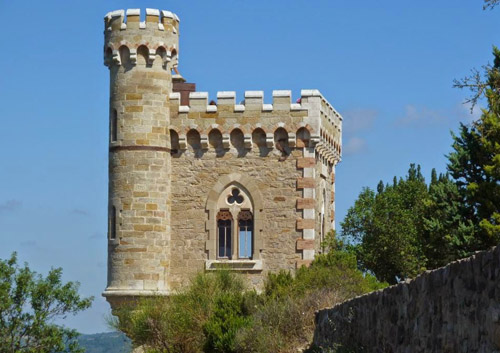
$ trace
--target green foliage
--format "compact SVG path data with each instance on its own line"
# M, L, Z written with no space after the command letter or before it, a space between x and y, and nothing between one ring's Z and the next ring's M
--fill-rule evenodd
M500 240L500 49L493 47L494 62L493 66L485 66L485 81L476 83L476 97L485 97L489 108L483 109L481 117L470 126L461 124L459 134L454 136L453 151L448 157L449 161L448 168L458 186L460 193L468 211L466 217L478 228L476 233L477 237L476 241L473 245L474 249L479 249L498 244Z
M206 338L204 346L204 352L211 353L221 353L228 352L232 353L236 351L235 342L235 338L238 330L250 324L250 319L245 311L243 296L241 293L226 293L216 298L214 311L208 320L203 326L203 330Z
M115 326L127 334L132 340L135 346L145 346L149 353L196 353L200 352L235 353L274 353L296 352L297 347L306 347L311 340L314 327L314 312L321 308L333 305L350 297L387 286L376 281L373 276L362 274L356 267L357 261L353 250L335 241L332 233L329 240L324 246L330 250L327 254L319 255L309 268L303 267L297 271L295 276L285 271L268 275L263 293L245 290L240 276L227 270L198 274L186 290L166 298L142 299L137 305L123 308L118 311L119 320L115 322Z
M367 188L363 189L354 206L349 209L346 218L341 224L343 235L351 239L351 242L359 244L356 248L362 268L373 272L380 280L395 283L400 279L414 276L423 270L422 264L425 264L424 249L418 239L418 234L422 232L423 226L422 217L427 196L427 188L419 166L411 165L406 178L398 180L394 178L393 184L383 187L379 184L377 193Z
M82 334L82 335L78 337L78 341L81 347L85 349L85 353L128 353L132 352L132 349L130 341L123 333L117 332L105 332L107 333L102 333L86 335Z
M242 280L227 270L220 270L212 273L201 273L196 276L186 290L167 297L156 297L143 299L135 306L124 306L116 311L119 319L113 325L128 335L132 340L135 346L147 346L150 353L191 352L201 352L204 346L214 352L220 347L230 347L235 336L227 333L225 329L236 330L229 326L221 326L220 324L226 309L230 316L239 313L243 313L242 303L239 311L235 309L235 301L243 302L242 295L244 288ZM238 319L224 324L237 326L241 324ZM209 336L210 344L206 342ZM216 334L223 332L220 336Z
M30 270L26 263L23 268L18 266L15 252L9 260L0 260L0 353L48 353L56 351L61 352L82 352L77 340L79 334L73 330L54 324L54 320L64 318L69 314L75 314L90 307L93 298L80 298L78 291L78 283L69 282L65 284L61 282L62 271L60 268L51 270L45 278Z
M464 204L457 185L446 175L441 174L437 177L434 169L433 176L429 188L428 198L425 205L423 237L424 249L428 268L436 268L444 265L454 260L468 256L475 248L475 233L476 229L471 221L466 219L467 210Z
M371 275L362 273L356 268L357 260L355 254L352 249L335 240L333 231L328 236L324 247L329 249L328 253L318 255L310 267L303 267L297 270L295 277L285 271L269 275L266 280L264 293L261 299L263 304L255 306L252 314L253 324L240 331L237 337L238 352L272 353L277 352L296 352L299 347L306 347L311 339L314 328L314 317L315 311L321 308L332 306L349 298L371 291L386 287L387 283L380 283Z
M360 268L374 273L379 279L393 284L400 280L413 277L425 270L440 267L456 259L468 256L476 247L475 226L466 216L468 211L464 203L458 187L446 174L437 175L434 169L431 174L431 183L427 185L419 167L411 164L406 177L398 180L395 176L393 183L384 186L383 181L378 184L376 193L368 188L364 188L353 206L349 209L345 219L341 224L343 236L349 240L357 254Z
M500 0L484 0L483 10L484 9L493 9L495 7L499 4Z

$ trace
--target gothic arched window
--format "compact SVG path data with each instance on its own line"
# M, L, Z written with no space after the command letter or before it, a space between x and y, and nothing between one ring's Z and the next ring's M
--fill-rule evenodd
M246 190L238 185L233 184L226 187L219 196L216 220L217 230L217 258L222 259L239 260L237 259L249 260L253 258L254 244L254 239L253 208L251 199Z

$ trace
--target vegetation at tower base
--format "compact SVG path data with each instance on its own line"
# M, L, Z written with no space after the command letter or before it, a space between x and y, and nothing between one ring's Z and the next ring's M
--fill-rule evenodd
M372 275L363 275L356 267L357 260L354 253L346 249L343 245L331 240L328 245L332 249L326 254L319 255L309 268L303 267L297 271L295 276L285 271L269 275L266 280L265 290L260 294L252 290L246 290L241 276L225 269L212 272L198 274L187 289L169 297L155 297L141 300L132 306L120 308L116 311L118 318L113 324L129 336L135 346L142 346L150 353L192 353L197 352L238 353L253 352L257 353L296 352L298 347L306 347L311 341L314 328L314 313L318 309L338 303L354 296L385 287L386 284L378 282Z
M75 331L55 324L54 320L64 318L70 314L74 314L91 307L92 298L81 298L78 292L78 283L71 282L62 283L61 278L62 272L61 268L51 270L45 278L29 269L26 263L23 268L18 266L16 252L7 260L0 260L0 353L40 353L63 352L83 352L78 343L77 338L79 334Z

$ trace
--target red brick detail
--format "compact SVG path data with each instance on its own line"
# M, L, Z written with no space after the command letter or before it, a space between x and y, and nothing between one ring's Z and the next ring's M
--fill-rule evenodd
M304 178L297 178L297 189L312 188L316 187L315 186L315 179L313 178L308 177Z
M314 209L315 205L315 202L313 198L299 198L298 200L297 198L297 203L296 208L300 210L301 209Z
M314 167L316 162L314 157L304 157L302 158L298 158L297 161L297 167L298 169L309 168Z
M333 190L331 193L331 202L333 203L335 200L335 193Z
M313 219L297 219L296 225L298 230L310 229L314 229L315 227L315 220Z
M315 241L312 239L298 239L297 242L296 247L297 245L297 250L312 250L314 249Z
M335 173L332 173L332 181L331 179L332 184L335 183Z
M333 209L331 212L331 220L332 222L335 218L335 212Z
M178 82L174 82L173 85L173 92L179 92L181 95L181 105L189 105L189 93L191 92L195 92L196 90L196 84L192 83Z
M311 265L312 261L313 260L297 260L296 263L296 267L297 269L303 266L309 267Z

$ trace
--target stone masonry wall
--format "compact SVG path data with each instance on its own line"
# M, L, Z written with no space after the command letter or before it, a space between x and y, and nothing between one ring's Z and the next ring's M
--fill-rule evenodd
M206 112L208 99L205 93L191 94L189 111L184 113L176 103L172 103L171 129L177 131L181 137L186 136L185 145L172 155L171 233L172 249L169 272L169 283L172 289L180 288L195 274L206 267L207 260L211 258L207 244L209 237L210 218L206 208L207 199L214 187L224 176L237 175L251 178L262 199L261 210L261 226L253 230L261 240L259 256L263 266L255 270L239 271L248 275L248 283L255 288L262 287L262 280L268 271L293 270L304 263L303 251L314 251L315 245L299 241L303 235L302 227L314 228L314 224L304 225L302 209L296 206L303 196L303 189L310 186L299 185L303 175L304 152L310 151L314 157L314 149L306 146L296 146L295 132L308 123L313 124L314 119L309 119L306 108L292 110L288 91L285 97L275 97L274 109L269 111L263 109L262 96L257 92L251 92L252 97L247 97L242 112L235 108L234 97L226 93L220 96L214 112ZM286 158L277 147L275 131L282 128L289 134L283 143L288 145ZM194 138L189 135L189 131L196 131ZM235 129L241 131L240 136L234 134ZM249 187L242 182L243 187Z
M363 352L451 352L455 353L468 352L500 352L500 246L491 250L478 253L471 257L452 263L445 267L422 274L413 280L403 283L347 301L332 308L319 311L316 317L316 328L314 336L314 344L321 347L326 351L340 346L348 351Z
M277 154L271 153L266 157L261 157L258 150L249 150L244 158L237 158L237 151L229 151L222 157L216 158L214 150L207 150L202 157L195 159L190 151L186 151L185 155L174 157L172 163L172 211L171 219L172 237L172 248L169 279L172 289L179 288L188 281L191 276L205 268L205 262L208 258L206 251L207 232L205 226L207 218L205 204L209 193L221 177L235 172L240 174L249 176L254 179L264 197L263 229L254 229L259 232L263 241L263 249L260 254L265 267L265 271L253 271L248 274L251 283L258 288L261 284L262 275L269 270L274 271L281 269L295 269L296 261L301 259L301 254L296 249L296 242L301 236L301 232L296 230L296 220L300 215L295 208L297 198L300 197L300 191L296 189L296 180L299 173L296 167L296 155L302 155L301 151L294 151L285 161L280 161Z

